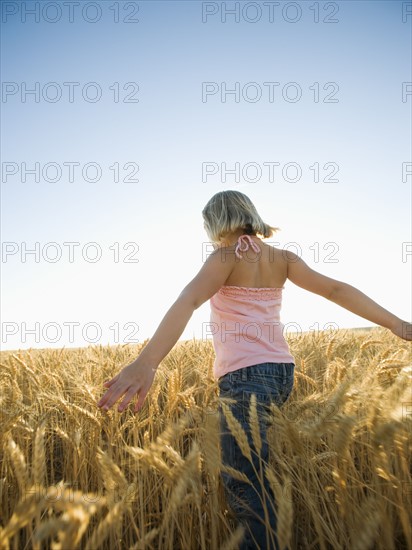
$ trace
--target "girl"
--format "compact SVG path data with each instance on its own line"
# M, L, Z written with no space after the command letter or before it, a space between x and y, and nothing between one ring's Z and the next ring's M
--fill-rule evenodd
M278 548L276 537L276 522L273 492L259 481L259 459L268 462L268 448L266 433L269 420L269 405L272 400L281 408L292 391L294 379L294 358L282 333L282 324L279 318L284 283L288 279L298 286L323 297L374 323L389 329L396 335L406 340L412 340L412 324L402 320L379 305L353 286L325 276L313 270L296 254L280 250L266 244L258 237L267 238L279 229L265 224L250 199L239 191L229 190L216 193L208 202L202 212L205 229L214 249L196 276L182 291L164 317L155 333L136 359L103 385L108 389L97 405L107 411L124 395L118 407L119 413L126 408L136 394L135 412L140 410L152 384L157 367L179 339L195 309L210 299L211 313L210 324L215 352L214 373L219 385L220 396L227 399L219 400L222 462L244 473L252 483L245 483L222 472L222 479L228 501L246 530L241 549L260 548ZM229 428L222 404L232 402L231 412L247 434L252 456L244 456ZM260 453L254 452L248 413L251 394L255 395L261 437Z

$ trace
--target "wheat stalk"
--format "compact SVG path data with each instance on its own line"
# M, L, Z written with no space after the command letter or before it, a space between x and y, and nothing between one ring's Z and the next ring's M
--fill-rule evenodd
M148 547L146 546L151 543L159 533L159 529L158 528L154 528L149 531L145 536L129 549L132 550L144 550Z
M34 482L35 484L44 485L46 478L46 463L44 447L45 421L37 428L36 432L34 444L33 474Z
M256 394L252 393L250 401L249 416L253 443L255 447L257 454L261 455L260 454L262 449L262 442L260 432L259 422L257 412L257 407Z
M358 520L354 534L351 543L351 547L354 550L363 550L366 548L372 548L377 539L381 518L379 503L375 497L369 497L361 506L359 513Z
M23 495L28 484L28 476L27 467L26 463L25 458L20 448L9 435L7 439L7 444L6 448L12 461L14 470L18 483L21 495Z
M244 539L245 529L244 525L240 524L236 529L230 536L228 540L220 547L220 550L237 550L239 547L240 542Z
M248 441L247 436L240 423L234 416L227 404L222 401L221 405L229 428L237 443L243 455L247 457L251 463L252 461L251 450Z
M361 351L372 345L378 344L382 344L383 342L382 340L372 339L368 340L367 340L361 343L360 348Z
M119 501L110 509L106 516L99 524L93 532L88 541L86 546L86 550L93 550L100 547L109 534L115 523L121 521L124 511L124 501Z
M275 512L277 519L277 536L280 548L283 549L290 543L291 534L291 530L293 522L293 509L291 489L291 479L287 475L283 476L283 484L280 483L271 467L265 466L265 473L274 495L277 506Z

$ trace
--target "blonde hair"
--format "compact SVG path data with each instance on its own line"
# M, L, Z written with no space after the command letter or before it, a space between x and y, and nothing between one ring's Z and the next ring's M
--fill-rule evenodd
M221 242L230 234L235 232L239 229L244 230L245 234L256 235L260 235L264 238L270 237L281 228L271 226L263 222L254 205L248 196L236 190L227 190L219 192L212 196L202 211L205 224L205 229L211 241L217 243Z

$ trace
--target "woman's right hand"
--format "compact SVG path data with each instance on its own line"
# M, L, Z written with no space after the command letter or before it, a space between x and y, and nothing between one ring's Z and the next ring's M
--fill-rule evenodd
M391 329L392 333L401 338L408 341L412 341L412 324L403 320L399 319L399 320L395 322L394 326Z
M134 396L138 393L138 398L134 408L134 412L139 411L142 407L147 394L153 382L157 365L143 364L138 358L130 364L124 367L120 373L110 380L105 382L104 385L108 389L96 405L106 411L108 410L124 395L123 401L118 405L118 411L121 412L126 408Z

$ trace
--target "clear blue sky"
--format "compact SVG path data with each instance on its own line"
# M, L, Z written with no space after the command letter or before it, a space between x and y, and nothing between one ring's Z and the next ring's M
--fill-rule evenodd
M239 189L250 197L265 221L282 229L271 241L280 248L292 247L315 270L355 286L402 319L411 321L412 230L411 225L411 85L411 49L411 4L395 1L281 2L270 7L262 2L211 2L183 1L95 2L86 9L57 2L2 2L1 77L3 84L1 110L2 286L1 293L2 349L138 342L152 336L169 307L202 266L208 249L201 212L211 195L223 189ZM280 320L292 331L320 330L329 322L341 328L372 326L368 321L286 281ZM181 339L206 338L210 307L208 301L195 311ZM36 241L41 252L37 262L33 255L22 256L23 248L34 249ZM93 259L97 242L102 255L98 262L86 261L82 249ZM80 243L70 263L68 242ZM39 163L39 181L23 168L32 169ZM233 170L238 162L239 179L222 169ZM63 255L58 262L51 262L57 251L55 242ZM91 163L98 164L101 178L94 182L96 170ZM68 163L77 163L71 179ZM238 87L239 95L222 93ZM40 337L23 331L36 329ZM102 97L94 102L96 89ZM124 262L127 256L139 262ZM70 340L70 322L75 336Z

